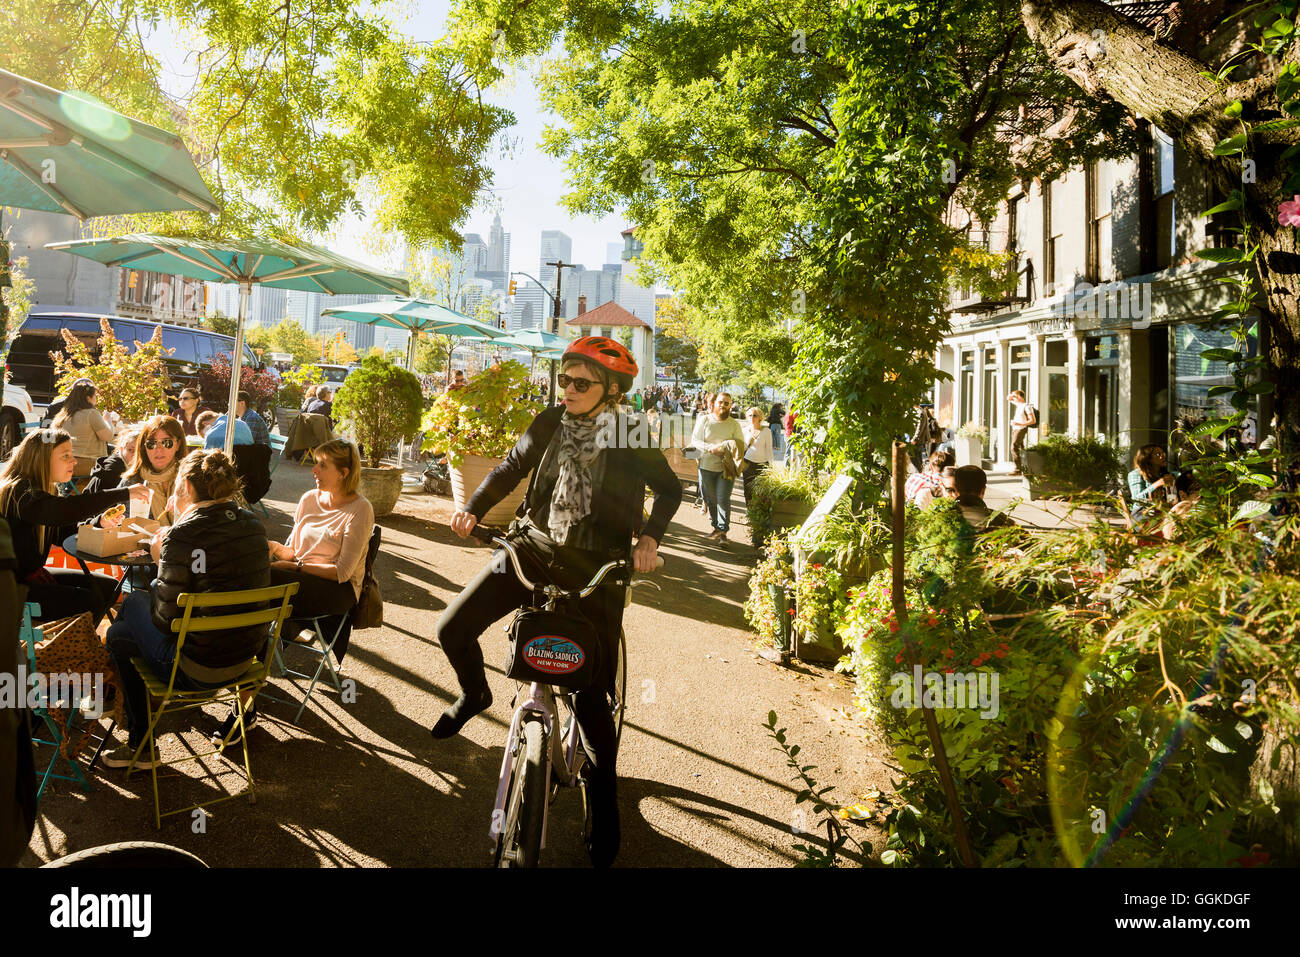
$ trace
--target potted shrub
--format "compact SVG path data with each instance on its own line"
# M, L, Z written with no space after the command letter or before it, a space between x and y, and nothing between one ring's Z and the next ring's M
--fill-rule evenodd
M786 528L801 526L813 510L822 493L816 478L802 467L773 464L754 480L751 490L747 517L751 527L758 530L760 538L765 539L771 532Z
M973 465L982 467L984 456L984 450L987 446L988 438L988 430L973 420L963 425L957 430L955 445L956 463L958 467Z
M802 661L829 663L838 662L843 653L843 647L835 631L835 609L843 590L842 576L831 566L818 562L805 565L795 585L797 644L795 654Z
M461 508L492 469L499 465L542 408L542 404L529 398L528 368L511 359L492 366L474 376L465 387L448 391L439 397L423 419L424 437L422 449L447 454L450 467L453 499L456 507ZM527 485L525 480L507 497L484 516L484 524L501 525L509 521L526 493Z
M403 469L381 465L381 460L393 443L413 435L419 429L422 398L419 380L414 374L378 355L367 355L359 368L349 375L333 400L333 416L349 430L363 453L363 466L359 491L371 502L376 516L386 515L392 511L401 492Z
M1031 500L1088 492L1108 494L1115 488L1125 469L1117 447L1091 434L1075 439L1064 433L1052 433L1035 445L1024 450L1025 484Z
M282 373L280 387L274 399L275 408L274 413L275 421L283 434L287 434L289 428L300 412L307 388L312 385L319 385L325 381L323 371L313 365L307 365Z

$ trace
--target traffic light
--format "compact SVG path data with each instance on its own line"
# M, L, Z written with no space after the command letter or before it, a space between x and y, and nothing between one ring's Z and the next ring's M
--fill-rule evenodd
M508 295L513 297L516 293L517 286L517 282L511 278L509 285Z

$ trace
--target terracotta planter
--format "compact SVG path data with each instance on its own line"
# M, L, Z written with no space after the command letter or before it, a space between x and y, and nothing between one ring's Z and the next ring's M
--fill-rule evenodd
M462 508L493 468L502 463L503 458L465 455L461 465L450 467L453 502L458 509ZM505 527L514 517L515 511L526 495L528 483L526 478L509 494L483 517L483 524Z
M393 467L368 468L363 466L358 491L371 503L376 517L387 515L392 512L401 493L403 470Z

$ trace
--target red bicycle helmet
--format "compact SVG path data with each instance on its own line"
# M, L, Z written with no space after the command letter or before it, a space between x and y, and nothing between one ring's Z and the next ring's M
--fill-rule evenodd
M586 336L573 341L565 350L562 361L578 357L600 366L613 374L623 391L630 389L638 372L638 366L630 351L618 341L602 336Z

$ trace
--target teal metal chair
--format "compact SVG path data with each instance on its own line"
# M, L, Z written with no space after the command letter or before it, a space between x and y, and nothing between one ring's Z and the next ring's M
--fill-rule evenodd
M92 791L92 786L76 760L66 755L65 748L73 733L76 718L80 713L77 702L69 702L66 709L67 719L62 727L44 704L31 710L38 723L32 730L32 741L34 745L52 748L53 752L41 778L37 794L38 804L49 781L58 780L77 783L84 791ZM42 639L42 630L34 624L34 619L42 613L38 603L24 603L20 637L26 651L28 676L37 674L36 646ZM60 762L67 764L70 774L54 773ZM26 695L27 686L17 689L19 694ZM42 724L48 737L40 737Z
M272 676L303 679L309 681L309 685L299 704L293 723L297 724L318 683L324 675L334 690L341 693L342 689L337 669L333 659L333 648L346 629L350 629L351 611L340 615L319 616L308 619L295 615L294 621L308 621L313 631L312 641L308 644L293 643L284 646L282 639L277 645L274 655L275 670ZM294 671L285 666L280 650L291 646L319 659L314 670L310 675L302 671ZM365 574L370 575L381 544L381 527L374 524L369 542L365 564ZM262 691L263 695L271 700L292 704L293 702Z

